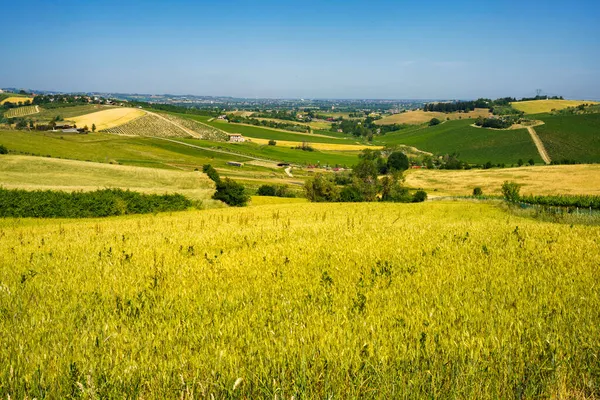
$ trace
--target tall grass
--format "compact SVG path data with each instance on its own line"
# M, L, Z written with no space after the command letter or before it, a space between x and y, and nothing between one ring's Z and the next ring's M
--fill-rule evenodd
M96 220L0 220L0 398L26 398L245 398L463 398L478 399L545 398L590 398L600 396L600 251L600 227L558 225L515 217L489 204L432 202L415 204L287 204Z

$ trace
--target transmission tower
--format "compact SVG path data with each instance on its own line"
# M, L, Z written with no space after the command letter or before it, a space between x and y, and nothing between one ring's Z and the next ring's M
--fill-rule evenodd
M536 89L536 96L539 97L541 95L542 91L542 89Z

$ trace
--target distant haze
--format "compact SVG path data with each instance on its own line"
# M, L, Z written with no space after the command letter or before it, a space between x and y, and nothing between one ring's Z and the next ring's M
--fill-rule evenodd
M75 1L1 1L3 37L0 66L0 86L65 91L129 92L288 98L424 98L465 99L481 97L533 96L538 88L545 94L582 99L600 99L600 1L465 1L274 1Z

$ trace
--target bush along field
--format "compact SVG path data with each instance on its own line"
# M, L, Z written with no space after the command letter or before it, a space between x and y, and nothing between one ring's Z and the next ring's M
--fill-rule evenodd
M600 394L600 318L599 227L553 224L513 216L490 204L470 202L430 202L414 204L372 203L349 204L305 203L131 216L99 220L0 220L0 333L0 398L171 398L175 397L256 398L595 398Z
M180 194L153 195L115 189L107 189L90 192L64 192L47 190L43 191L9 190L0 187L0 217L14 217L21 218L26 217L49 218L80 218L113 216L129 214L137 214L184 210L192 207L192 202Z

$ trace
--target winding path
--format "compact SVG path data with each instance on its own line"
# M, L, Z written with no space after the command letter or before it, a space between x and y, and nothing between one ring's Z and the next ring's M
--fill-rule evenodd
M546 164L550 164L551 163L551 159L548 154L543 143L537 134L534 128L530 126L527 129L532 138L533 141L536 146L539 153L541 157Z

